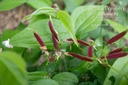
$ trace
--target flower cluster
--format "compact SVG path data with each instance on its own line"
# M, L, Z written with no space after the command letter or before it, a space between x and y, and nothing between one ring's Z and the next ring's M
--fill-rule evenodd
M91 62L96 59L93 58L94 52L94 46L91 44L82 40L77 40L77 41L80 45L87 46L88 46L88 53L87 57L86 57L82 55L80 55L76 53L70 52L66 52L65 54L75 57L79 59L84 60L90 62ZM59 54L59 50L58 45L60 42L60 40L58 36L58 32L54 29L53 23L51 17L48 23L48 24L51 34L54 47L54 51ZM123 52L123 48L119 48L117 49L116 49L110 52L105 56L101 56L100 59L104 60L105 59L111 59L123 57L127 55L127 53L125 52ZM41 47L40 47L43 52L45 52L48 56L49 54L49 53L45 44L39 35L35 32L34 31L34 35ZM121 38L126 34L128 30L126 30L122 32L113 37L109 40L108 41L106 44L106 46L110 45ZM66 42L70 42L74 43L73 39L69 38L71 39L67 39ZM54 59L54 57L52 57L48 59L50 60L48 61L53 61ZM61 56L60 54L59 56Z

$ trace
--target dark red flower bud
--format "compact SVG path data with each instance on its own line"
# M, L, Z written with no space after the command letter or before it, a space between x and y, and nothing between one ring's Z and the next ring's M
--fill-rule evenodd
M59 43L60 41L58 37L58 34L56 30L54 28L51 20L49 20L48 24L51 32L52 34Z
M107 57L107 59L111 59L124 57L128 54L124 52L118 52L120 53L109 54Z
M123 48L118 48L114 50L108 53L111 54L121 52L122 52Z
M93 46L89 46L88 51L88 56L91 57L93 56Z
M127 30L124 31L111 38L107 43L108 44L106 45L111 44L116 41L123 37L127 32Z
M42 49L47 50L46 46L40 36L35 32L34 31L34 35L36 39L40 45Z
M52 39L55 51L56 50L58 50L58 41L57 43L56 39L52 34Z
M39 35L35 32L34 31L34 35L36 39L42 47L45 46L44 42L43 41Z
M68 54L79 59L84 60L90 62L92 62L92 59L88 57L83 57L85 56L79 55L77 54L72 52L68 52Z
M55 59L55 57L50 57L49 60L49 62L53 62Z
M77 40L78 43L85 46L88 46L91 45L86 42L82 40ZM73 39L69 38L71 39L67 39L67 41L72 42L74 42Z

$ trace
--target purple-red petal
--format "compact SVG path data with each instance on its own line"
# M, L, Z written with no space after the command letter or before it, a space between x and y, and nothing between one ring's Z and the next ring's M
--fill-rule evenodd
M58 41L57 43L56 39L52 34L52 39L55 51L56 50L58 50Z
M120 53L109 54L107 57L107 59L111 59L124 57L128 54L124 52L118 52Z
M77 40L78 43L85 46L88 46L91 45L86 42L82 40ZM67 39L67 41L72 42L74 42L73 39L69 38L71 39Z
M43 47L45 46L45 45L43 41L39 35L35 32L34 31L34 35L36 39L42 48Z
M90 62L92 62L92 59L88 57L85 57L81 55L71 52L68 52L68 54L79 59L84 60Z
M127 30L124 31L111 38L107 43L108 44L106 45L111 44L116 41L123 37L127 32Z
M91 57L93 56L93 46L89 46L88 51L88 56Z
M108 53L111 54L121 52L122 52L123 48L118 48L114 50Z
M56 30L54 28L51 20L49 20L48 24L51 32L54 37L55 37L58 42L60 41L57 34Z

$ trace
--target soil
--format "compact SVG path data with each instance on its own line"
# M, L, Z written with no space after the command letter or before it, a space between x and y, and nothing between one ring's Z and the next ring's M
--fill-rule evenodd
M0 35L4 29L15 29L21 21L21 19L27 15L31 14L34 10L34 9L30 7L25 4L23 5L22 5L14 9L8 11L0 12ZM27 24L28 24L29 21L28 21L26 22L24 23Z

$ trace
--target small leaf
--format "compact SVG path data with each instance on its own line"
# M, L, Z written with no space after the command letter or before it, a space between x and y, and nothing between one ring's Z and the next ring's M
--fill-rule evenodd
M124 48L118 48L114 50L108 53L111 54L121 52L123 49Z
M116 41L123 37L127 32L128 30L126 30L122 32L111 38L107 43L108 44L106 45L111 44Z
M128 54L124 52L120 52L120 53L109 54L107 57L107 59L111 59L124 57Z
M71 52L68 52L68 54L79 59L84 60L90 62L92 62L92 59L88 57L85 57L81 55Z
M56 13L55 9L54 9L50 7L44 7L40 8L35 11L31 14L23 18L24 21L30 19L39 15L46 14L47 15L56 16L55 13Z
M88 56L91 57L93 56L93 46L89 46L88 51Z
M49 79L42 79L40 80L36 81L31 85L59 85L55 80Z
M67 12L63 11L58 11L57 16L63 23L67 30L70 34L71 37L76 45L78 46L77 40L75 35L75 31L73 22L70 16Z
M63 72L59 73L54 76L53 75L53 79L59 83L59 85L76 85L77 82L78 84L78 80L77 76L72 73L68 72Z
M28 80L30 81L34 81L42 79L46 77L48 73L46 72L41 71L38 71L34 72L28 72Z

